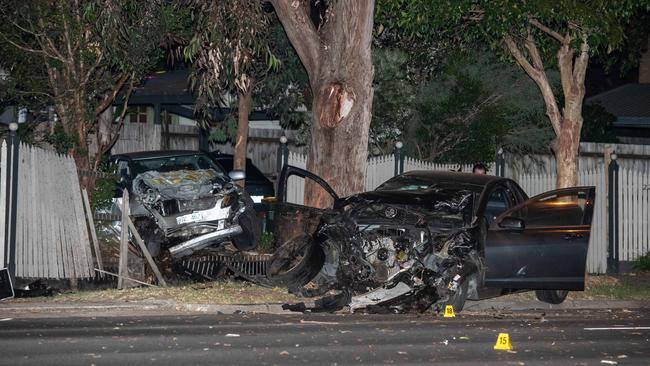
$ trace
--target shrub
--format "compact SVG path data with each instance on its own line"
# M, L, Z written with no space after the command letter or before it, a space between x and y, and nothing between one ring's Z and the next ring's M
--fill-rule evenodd
M644 255L640 256L634 265L636 270L643 271L650 271L650 252L649 252Z

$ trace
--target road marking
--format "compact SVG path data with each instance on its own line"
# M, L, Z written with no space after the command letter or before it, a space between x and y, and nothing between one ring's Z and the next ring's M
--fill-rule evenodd
M607 330L650 330L650 327L596 327L594 328L584 328L584 330L592 331Z

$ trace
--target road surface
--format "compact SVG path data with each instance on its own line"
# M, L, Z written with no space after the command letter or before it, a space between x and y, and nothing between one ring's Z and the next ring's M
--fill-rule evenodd
M568 311L552 313L463 314L453 318L434 317L430 315L354 315L316 314L278 315L249 314L227 315L178 315L91 317L3 318L0 313L0 364L5 365L185 365L274 365L303 364L343 365L350 364L471 364L520 365L545 364L554 365L591 364L650 365L650 310L633 310ZM513 351L498 351L493 349L499 333L508 333L513 347Z

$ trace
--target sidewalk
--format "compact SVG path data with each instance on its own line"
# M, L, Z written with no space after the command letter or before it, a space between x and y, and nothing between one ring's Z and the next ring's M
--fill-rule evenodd
M146 301L119 301L54 303L50 302L23 302L17 303L10 301L0 302L0 318L17 317L79 316L155 315L189 314L193 313L206 314L227 314L250 313L277 314L298 314L282 309L281 303L228 305L214 304L197 304L177 302L170 300L150 300ZM533 300L529 301L506 301L498 299L477 301L467 301L464 311L475 313L499 311L581 310L611 309L650 309L650 305L647 301L629 300L571 300L559 305L552 305Z

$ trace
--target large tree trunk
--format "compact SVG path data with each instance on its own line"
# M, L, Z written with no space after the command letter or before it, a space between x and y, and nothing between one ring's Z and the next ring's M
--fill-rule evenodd
M374 5L374 0L336 1L328 2L327 10L315 24L310 12L310 1L271 0L290 41L296 50L309 76L312 95L312 110L311 143L307 166L308 170L324 178L341 197L365 190L365 175L369 127L371 119L373 69L371 51ZM308 181L305 191L305 204L315 207L324 207L330 205L330 199L326 193Z
M246 166L247 148L247 142L249 130L249 115L251 110L252 96L252 90L250 87L246 92L238 91L238 125L233 160L233 169L245 171ZM245 185L244 179L236 182L242 189Z

